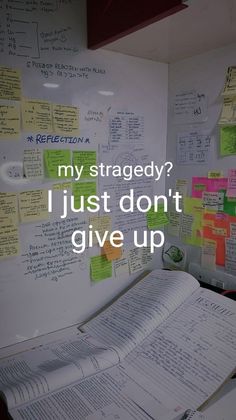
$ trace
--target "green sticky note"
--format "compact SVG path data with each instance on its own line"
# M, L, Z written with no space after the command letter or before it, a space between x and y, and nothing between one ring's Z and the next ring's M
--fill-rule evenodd
M236 154L236 125L232 125L234 126L225 126L221 128L220 135L220 152L221 156L233 155Z
M90 167L94 165L96 165L97 161L96 151L74 151L73 154L73 166L78 166L76 167L81 168L83 165L83 169L82 174L80 179L84 179L93 178L90 174Z
M112 276L112 262L107 260L106 256L104 255L100 255L102 256L97 256L91 257L90 261L90 265L91 279L94 282L98 282L105 279L113 277Z
M154 206L152 206L150 210L147 213L147 223L148 227L150 230L156 228L161 227L168 224L169 222L167 215L164 211L164 204L158 206L158 210L156 213L154 210Z
M88 197L93 196L91 195L96 195L96 182L76 182L72 184L72 193L74 196L75 209L76 208L80 208L81 206L81 197L84 197L85 208L87 208L87 203Z
M228 198L226 195L226 191L224 190L222 190L220 191L224 193L224 213L228 214L230 216L236 216L236 199L234 198Z
M59 166L71 166L71 154L70 150L44 150L44 157L45 173L48 178L59 179L72 178L71 169L65 170L65 168L61 168L61 172L59 174Z

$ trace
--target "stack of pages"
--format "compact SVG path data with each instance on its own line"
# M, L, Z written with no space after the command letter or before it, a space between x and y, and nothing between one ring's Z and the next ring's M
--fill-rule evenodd
M198 282L188 273L156 270L144 278L105 310L86 324L75 334L5 359L0 362L0 388L13 419L36 420L91 420L100 419L143 420L147 419L168 420L181 417L186 409L197 409L210 398L235 370L236 366L236 303L225 297L201 288Z

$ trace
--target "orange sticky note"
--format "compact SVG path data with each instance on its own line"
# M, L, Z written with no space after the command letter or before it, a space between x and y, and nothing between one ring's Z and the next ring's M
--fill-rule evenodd
M106 254L105 255L108 261L111 261L116 260L121 258L122 254L122 247L114 247L109 240L107 241L106 241L102 249L102 254ZM119 244L120 241L114 241L118 244Z

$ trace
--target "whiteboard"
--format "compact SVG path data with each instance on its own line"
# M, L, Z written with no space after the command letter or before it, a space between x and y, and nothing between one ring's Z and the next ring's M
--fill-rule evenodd
M101 144L108 143L109 131L109 121L117 112L141 116L144 123L143 137L147 154L158 164L165 163L167 121L168 65L100 50L95 52L86 50L86 21L85 0L58 0L23 2L20 7L17 1L3 0L0 6L0 62L2 66L17 68L21 71L22 83L22 96L26 98L45 100L59 104L72 105L79 108L80 118L80 134L73 142L67 142L63 136L57 142L43 133L22 132L19 140L0 140L0 172L1 192L18 192L39 189L50 189L55 182L46 179L40 180L27 180L22 177L22 163L24 150L34 148L41 149L100 150ZM45 270L39 275L33 254L39 250L40 244L50 233L52 223L60 221L57 206L61 198L59 194L54 201L54 211L49 220L51 224L47 225L47 221L19 224L21 250L19 256L0 260L0 319L0 347L5 346L81 322L94 313L124 288L138 275L113 277L95 284L90 281L89 259L91 255L99 255L100 250L95 248L72 260L65 275L55 278ZM101 125L101 131L97 132L85 122L88 110L106 112L107 118ZM165 189L165 176L153 186L155 193L163 194ZM70 229L76 227L82 220L88 222L88 215L71 218ZM161 259L159 251L149 266L159 267ZM62 248L62 261L67 251L65 242ZM54 228L54 240L59 239ZM130 147L129 142L125 139L126 146Z
M169 69L168 127L167 150L167 156L173 163L172 177L168 179L166 188L174 188L176 179L188 180L188 196L191 196L192 176L208 176L208 171L222 171L227 178L228 170L235 167L235 156L220 157L219 137L220 131L218 121L221 114L223 99L221 95L224 88L226 74L228 67L235 65L235 61L236 43L228 46L199 55L169 65ZM205 164L201 164L183 165L177 164L177 151L176 142L178 134L190 131L199 130L208 133L212 136L212 149L209 156L209 162ZM176 94L183 92L189 92L193 90L205 94L207 101L207 119L202 122L186 124L187 123L175 124L173 113L173 106ZM201 264L201 247L193 246L186 246L187 252L187 264L194 263ZM169 242L180 245L181 243L179 239L173 236L169 236ZM217 271L224 272L224 268L217 266ZM223 281L223 277L219 275L217 278Z

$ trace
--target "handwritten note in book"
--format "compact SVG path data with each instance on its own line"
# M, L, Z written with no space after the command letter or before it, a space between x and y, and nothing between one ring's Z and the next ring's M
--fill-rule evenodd
M16 101L20 101L21 97L21 80L20 71L17 70L12 68L4 67L0 67L0 99L12 100Z
M43 178L44 174L43 161L43 156L41 150L37 149L28 149L24 151L23 164L25 177L29 179L38 179Z
M52 107L51 103L47 101L37 100L24 99L22 103L22 113L23 129L28 132L45 132L52 133Z
M67 166L71 165L71 154L70 150L63 149L59 150L54 150L50 149L52 150L44 150L45 175L49 178L55 179L66 178L71 178L71 173L69 170L66 174L63 170L60 177L58 167L59 165L63 165Z
M174 108L174 119L175 123L187 123L202 122L207 120L207 99L205 94L199 93L194 90L187 91L181 92L175 95Z
M187 132L178 134L177 141L177 163L180 164L206 164L209 160L209 155L211 151L211 136L197 131Z
M0 105L0 139L15 139L19 138L20 134L20 111L18 106L10 105Z
M31 222L48 219L48 192L45 190L35 190L31 191L19 192L19 205L20 219L22 223Z
M15 193L0 193L0 227L3 227L9 225L17 225L18 223L18 205L17 194Z
M54 131L58 134L65 135L72 135L77 136L79 133L79 111L77 107L65 105L53 104L53 127Z

